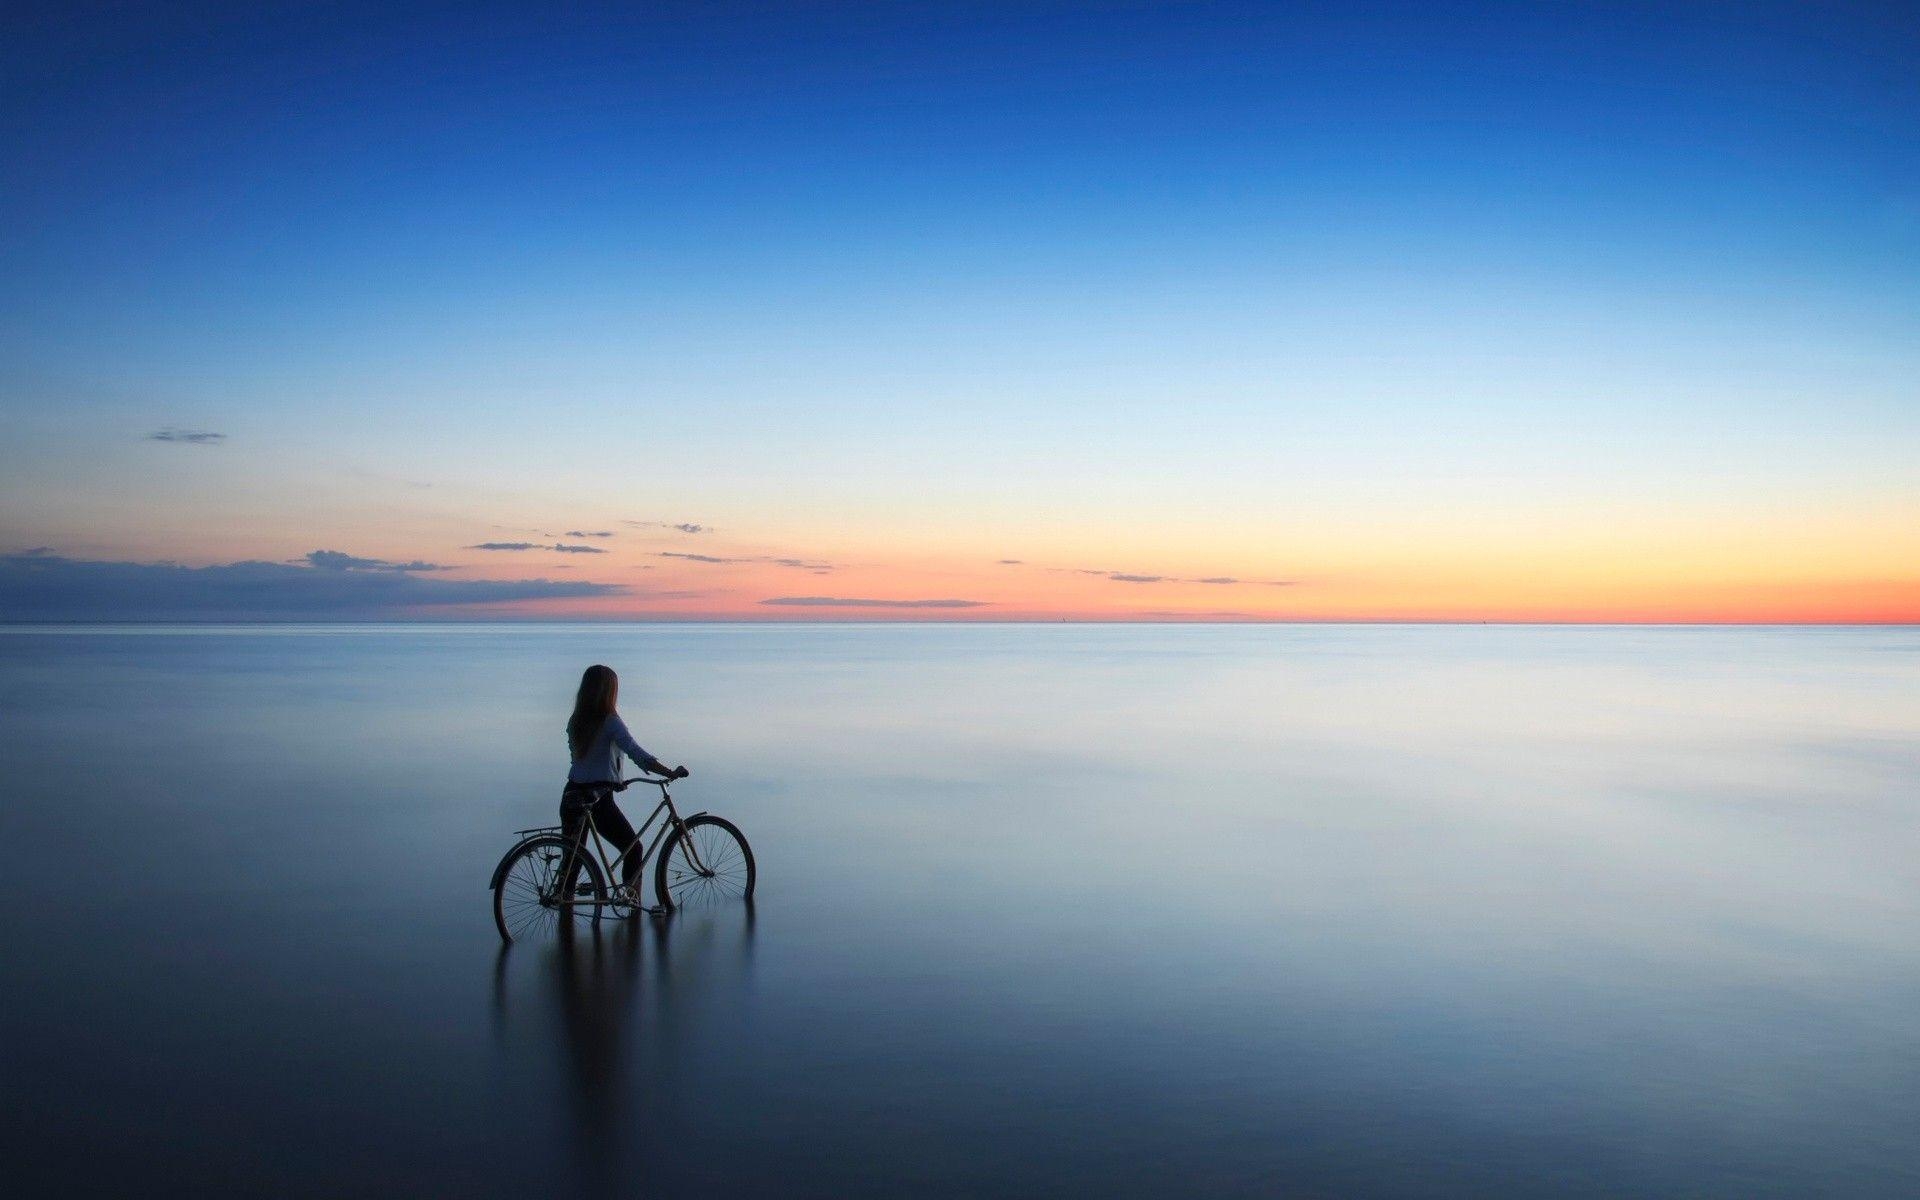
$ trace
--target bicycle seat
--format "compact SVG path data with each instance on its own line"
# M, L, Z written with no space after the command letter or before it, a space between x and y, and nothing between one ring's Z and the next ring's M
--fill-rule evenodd
M563 789L563 796L593 795L602 792L620 792L625 790L627 786L637 780L614 780L610 781L578 782L568 780Z

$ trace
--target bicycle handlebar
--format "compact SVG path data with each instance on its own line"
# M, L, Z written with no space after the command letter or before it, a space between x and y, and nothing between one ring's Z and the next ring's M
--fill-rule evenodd
M663 777L655 777L646 775L613 781L610 785L614 791L623 791L632 784L641 783L653 784L664 789L672 783L691 775L682 768L682 774Z

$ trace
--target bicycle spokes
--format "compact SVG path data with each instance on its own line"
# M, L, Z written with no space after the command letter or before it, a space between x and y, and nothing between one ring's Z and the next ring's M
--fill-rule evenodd
M668 852L661 879L668 901L677 907L696 907L717 901L742 899L752 893L753 867L750 855L736 831L717 822L693 821L687 824Z
M495 890L494 911L501 936L511 941L542 940L599 918L604 890L597 866L559 837L532 838L515 849L503 864Z

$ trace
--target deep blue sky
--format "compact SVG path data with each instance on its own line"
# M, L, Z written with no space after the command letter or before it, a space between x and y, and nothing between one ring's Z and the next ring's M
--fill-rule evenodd
M457 261L480 277L529 262L655 253L684 268L720 267L775 250L834 274L889 246L938 253L914 267L930 276L1027 249L1076 268L1140 239L1139 253L1221 253L1249 225L1272 235L1290 219L1337 220L1332 247L1468 259L1564 238L1583 261L1609 240L1667 238L1721 261L1754 225L1770 228L1755 257L1776 249L1783 216L1807 223L1788 239L1811 257L1891 280L1896 269L1847 237L1862 204L1908 210L1920 182L1914 6L1714 5L700 5L631 5L604 17L408 6L407 15L343 6L56 6L13 25L5 44L8 250L55 297L141 277L149 287L207 273L241 291L275 267L316 268L342 289L407 273L387 252L404 244L418 271Z
M0 49L0 402L17 431L0 463L13 478L0 538L90 555L213 562L329 547L399 559L446 556L440 524L566 520L596 493L565 482L587 431L627 458L673 447L660 489L601 507L729 524L795 553L827 541L877 555L919 536L980 553L1051 517L1040 549L1113 551L1145 533L1149 556L1216 536L1225 556L1311 528L1334 542L1386 528L1368 569L1388 570L1439 510L1483 532L1489 514L1531 513L1507 557L1572 509L1630 528L1664 505L1704 531L1733 514L1757 553L1769 505L1828 505L1827 526L1868 530L1913 500L1920 277L1920 22L1912 5L959 4L621 6L618 10L62 4L15 10ZM231 434L190 473L129 443L168 424ZM343 477L441 486L431 514L394 500L375 515ZM252 515L260 551L208 523L236 510ZM1252 574L1324 552L1306 535ZM1146 513L1141 488L1178 496L1176 517Z

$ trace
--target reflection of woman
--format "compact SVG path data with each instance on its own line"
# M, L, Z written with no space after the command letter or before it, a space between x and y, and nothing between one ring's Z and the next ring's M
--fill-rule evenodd
M566 733L572 762L561 804L561 813L568 837L574 836L582 810L590 811L598 834L626 856L623 868L625 881L631 885L641 865L641 855L629 852L637 838L631 825L618 806L609 785L620 778L618 758L623 751L638 767L658 775L682 779L689 774L685 766L669 769L636 742L616 710L619 678L610 667L595 664L584 671Z
M574 1164L588 1190L606 1191L621 1174L633 1132L626 1113L634 1100L627 1083L630 1050L622 1033L635 1005L639 965L637 927L630 923L609 941L577 939L568 926L550 949L563 1047L570 1070L570 1085L566 1089L573 1112L576 1136Z
M550 1175L535 1182L528 1195L608 1193L617 1185L642 1194L692 1195L696 1166L679 1156L672 1121L696 1072L719 1060L740 1066L749 1052L734 1036L749 1023L754 912L748 900L735 938L734 910L645 922L620 921L609 931L562 924L555 940L546 946L503 945L495 967L495 1002L503 1051L517 1056L513 1074L539 1079L542 1063L551 1067L570 1140L565 1145L558 1181ZM509 974L509 959L530 970Z

